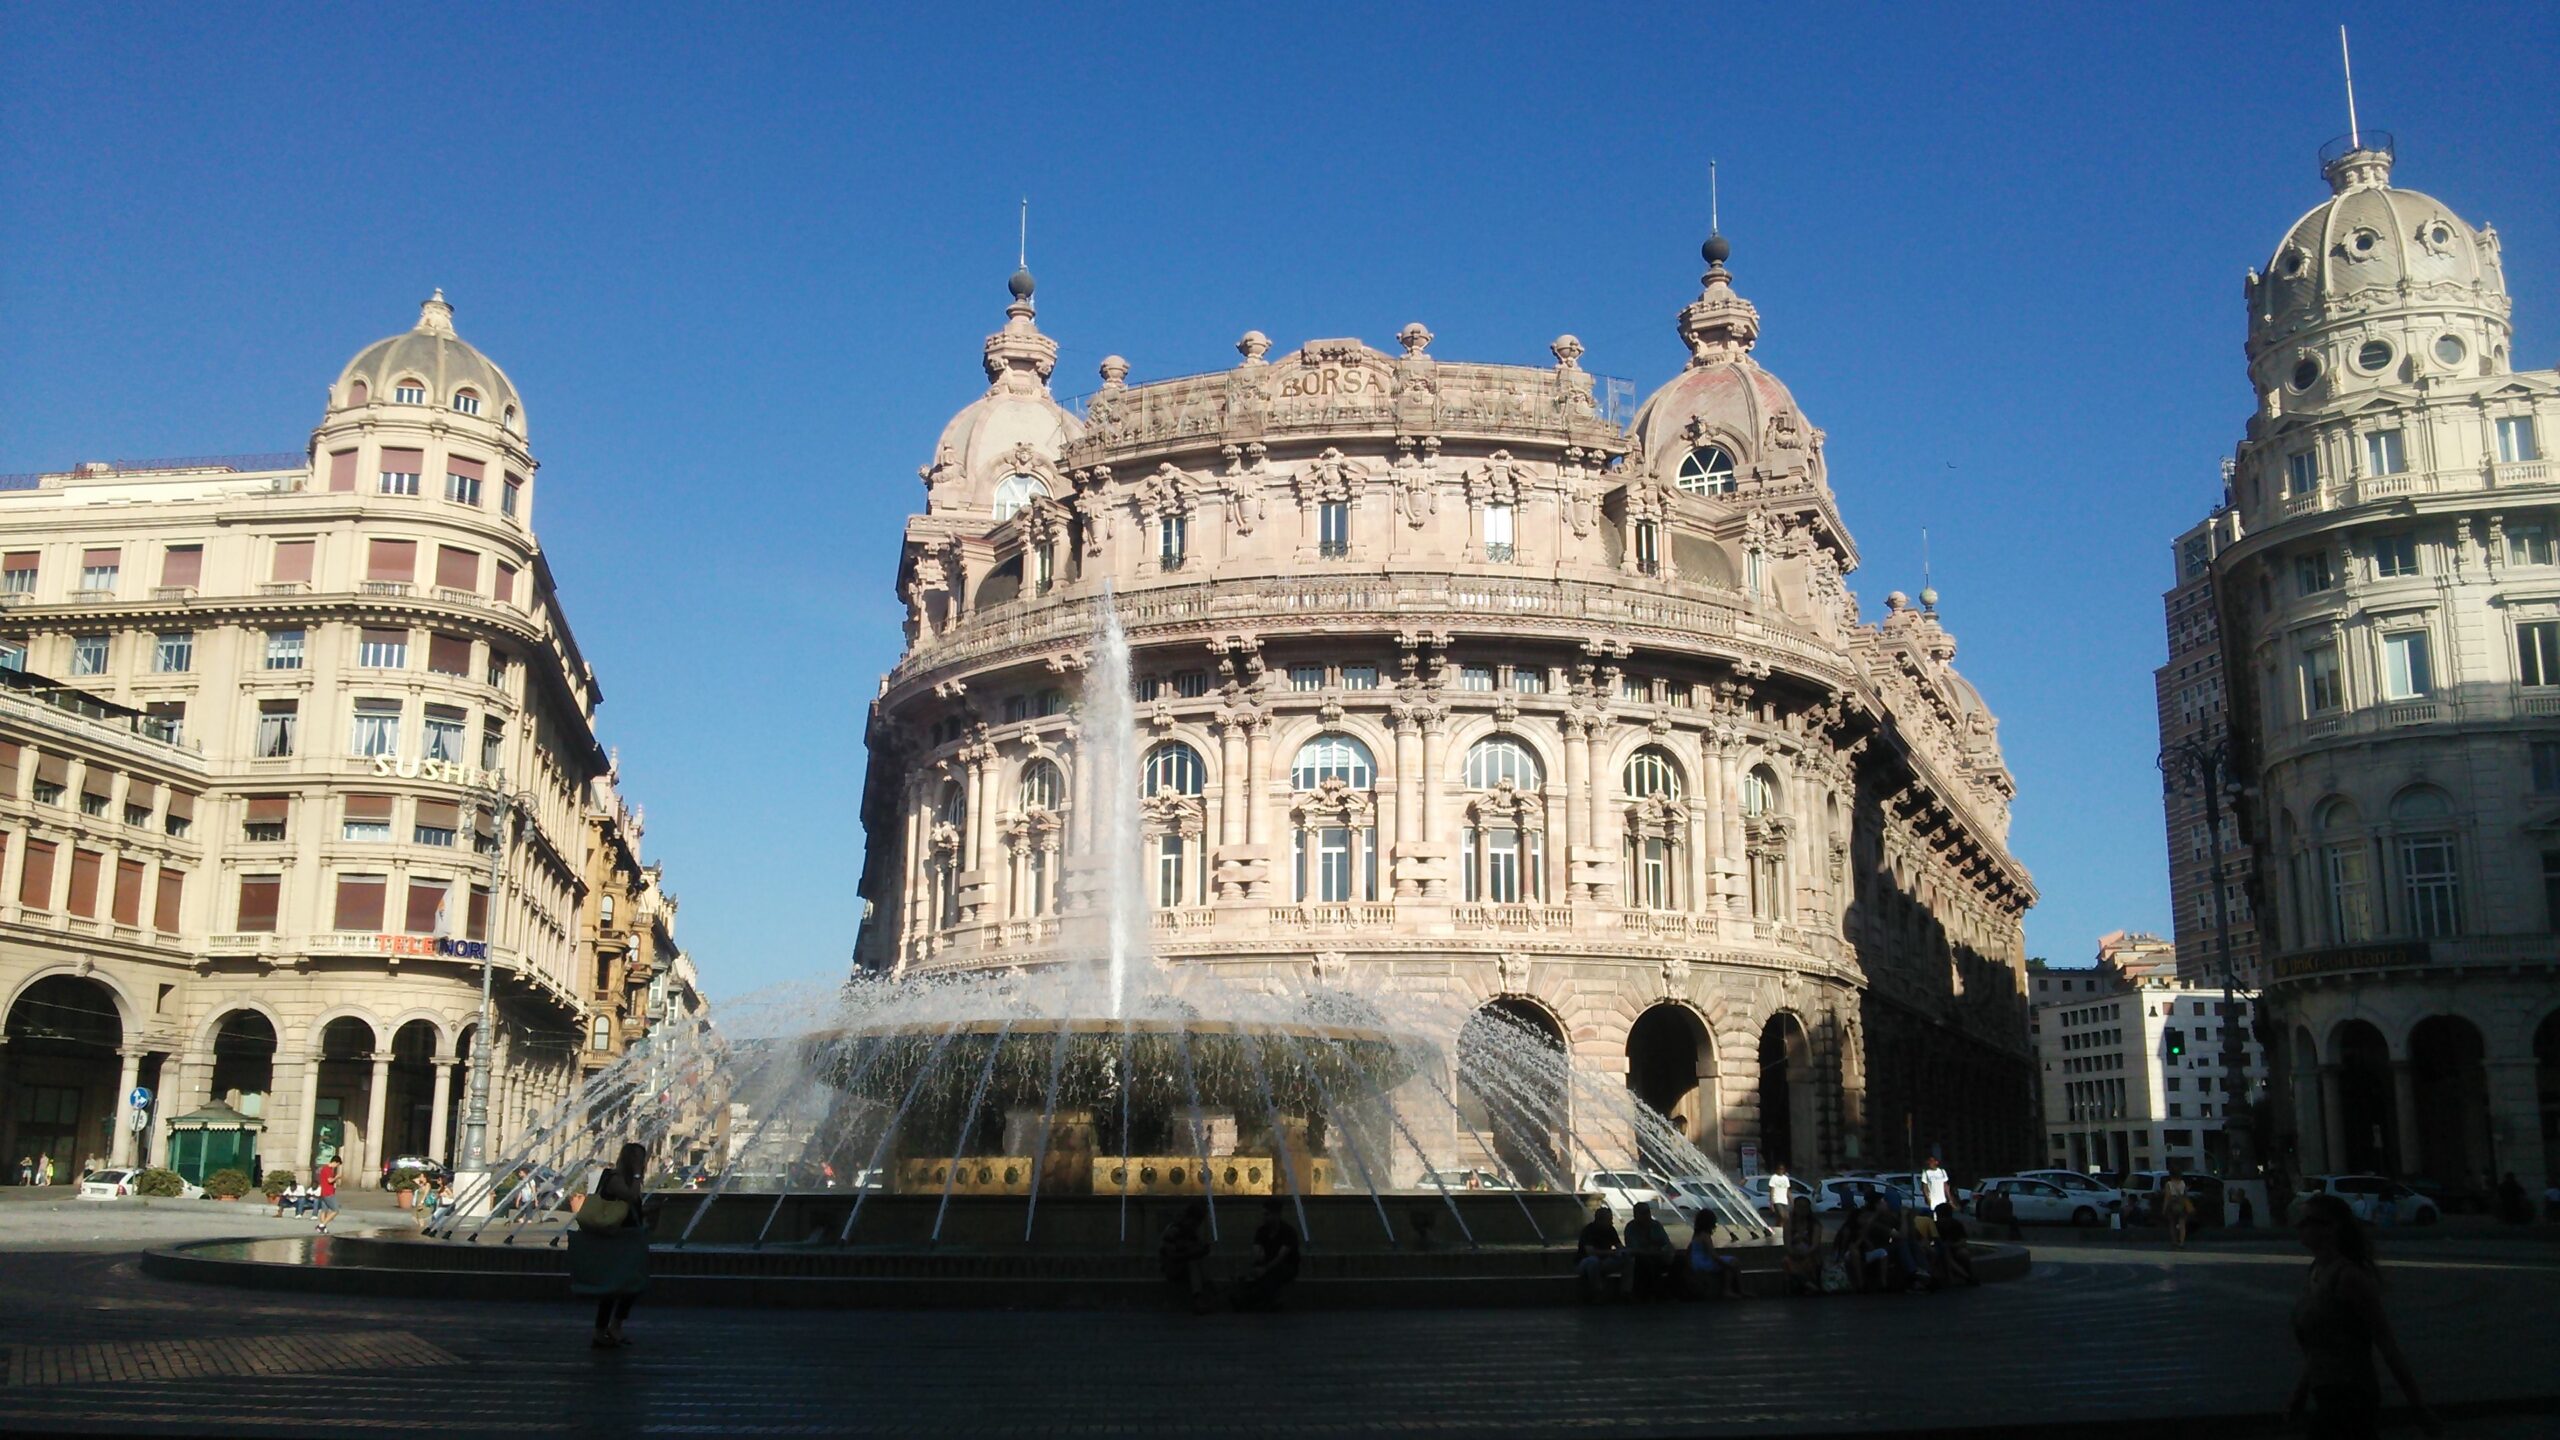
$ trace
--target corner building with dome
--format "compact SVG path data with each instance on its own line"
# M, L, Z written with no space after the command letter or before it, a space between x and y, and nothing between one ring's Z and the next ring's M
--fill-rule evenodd
M1248 331L1233 370L1145 384L1115 355L1080 407L1052 396L1057 346L1037 325L1031 276L1016 274L1004 326L984 343L988 389L942 430L896 576L909 642L870 710L861 970L890 976L1084 961L1103 888L1081 696L1109 604L1132 645L1145 890L1158 957L1276 986L1345 979L1449 997L1520 1020L1632 1088L1725 1164L1898 1167L1937 1149L1962 1170L1990 1171L2036 1154L2020 921L2035 892L2005 843L2013 788L1988 706L1951 664L1956 648L1927 591L1866 623L1844 578L1858 560L1827 479L1823 434L1753 356L1760 316L1734 289L1719 235L1697 297L1676 316L1688 362L1622 423L1601 404L1572 335L1539 367L1443 360L1419 323L1384 351L1356 339L1311 340L1287 352ZM1485 1153L1455 1131L1425 1141L1457 1158Z

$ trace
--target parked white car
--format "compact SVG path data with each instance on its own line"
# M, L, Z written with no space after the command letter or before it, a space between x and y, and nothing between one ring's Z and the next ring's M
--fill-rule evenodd
M2069 1190L2040 1175L1986 1177L1973 1191L1977 1214L1982 1203L1995 1194L2005 1197L2019 1223L2066 1224L2087 1227L2102 1223L2108 1210L2088 1192Z
M2098 1207L2101 1215L2123 1211L2126 1197L2121 1190L2082 1172L2066 1169L2040 1169L2017 1172L2020 1177L2039 1180L2052 1184L2066 1192L2085 1199Z
M76 1200L99 1201L125 1198L136 1193L133 1184L140 1172L133 1169L104 1169L91 1172L83 1178L75 1195Z
M1754 1206L1764 1214L1774 1216L1776 1211L1771 1198L1771 1176L1766 1174L1751 1176L1742 1182L1742 1189ZM1821 1182L1819 1178L1790 1172L1790 1196L1801 1195L1814 1198L1819 1208Z
M2314 1193L2330 1193L2347 1202L2358 1218L2373 1224L2433 1224L2441 1217L2438 1204L2407 1186L2382 1176L2371 1175L2305 1176L2286 1216L2287 1223L2298 1223L2304 1200Z
M1596 1204L1608 1206L1613 1213L1613 1218L1622 1225L1638 1202L1654 1205L1659 1210L1667 1201L1656 1178L1638 1170L1609 1170L1584 1173L1579 1179L1578 1188Z

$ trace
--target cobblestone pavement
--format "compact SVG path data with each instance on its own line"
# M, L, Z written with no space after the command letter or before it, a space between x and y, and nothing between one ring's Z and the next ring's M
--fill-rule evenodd
M351 1435L424 1428L442 1436L808 1435L1690 1436L2026 1427L2114 1432L2144 1417L2185 1418L2209 1434L2269 1434L2294 1370L2285 1320L2304 1262L2270 1245L2169 1251L2104 1243L2041 1247L2029 1280L1945 1295L1545 1311L1293 1313L1262 1316L1090 1315L1020 1312L759 1312L641 1307L626 1351L589 1350L584 1307L284 1296L153 1280L126 1254L20 1252L0 1256L0 1432ZM2545 1248L2482 1240L2403 1246L2386 1270L2387 1293L2431 1399L2456 1412L2455 1435L2519 1436L2560 1430L2549 1358L2560 1345L2560 1258Z
M141 1247L161 1247L195 1240L243 1236L296 1236L312 1234L316 1223L309 1218L276 1217L273 1206L245 1201L153 1199L137 1197L105 1201L82 1201L72 1198L72 1187L0 1187L0 1251L81 1249L122 1252ZM414 1213L397 1210L387 1196L353 1195L333 1225L333 1234L369 1234L380 1230L414 1228Z

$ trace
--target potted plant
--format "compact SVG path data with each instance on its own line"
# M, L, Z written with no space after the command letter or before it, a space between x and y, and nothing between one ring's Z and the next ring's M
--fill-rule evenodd
M270 1170L265 1173L260 1187L270 1204L276 1206L278 1217L282 1218L285 1193L298 1183L298 1176L292 1170Z
M391 1172L385 1179L384 1187L394 1193L397 1207L403 1209L412 1208L416 1201L416 1189L423 1173L414 1167L402 1167Z
M144 1170L135 1180L134 1187L137 1194L147 1197L162 1198L177 1198L184 1193L185 1182L175 1171L157 1167Z
M225 1201L234 1201L251 1189L250 1176L245 1172L235 1168L217 1171L207 1177L204 1183L205 1194L215 1199Z

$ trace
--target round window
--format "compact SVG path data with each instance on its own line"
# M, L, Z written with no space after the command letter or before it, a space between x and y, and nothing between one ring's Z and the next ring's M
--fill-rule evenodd
M2289 278L2301 276L2307 265L2307 258L2301 251L2293 250L2285 254L2279 267L2282 274Z
M2457 336L2443 335L2435 342L2434 353L2439 361L2448 366L2460 365L2468 353L2464 344Z
M2294 367L2290 381L2290 388L2297 392L2307 391L2319 381L2322 373L2322 367L2317 357L2305 356Z
M2379 340L2372 340L2364 343L2357 352L2357 366L2368 373L2382 371L2391 364L2395 352L2389 343Z
M2375 231L2360 229L2353 234L2350 241L2351 248L2358 254L2370 254L2378 243L2379 237Z
M2436 246L2441 247L2449 245L2453 239L2451 229L2439 219L2427 231L2429 240Z

